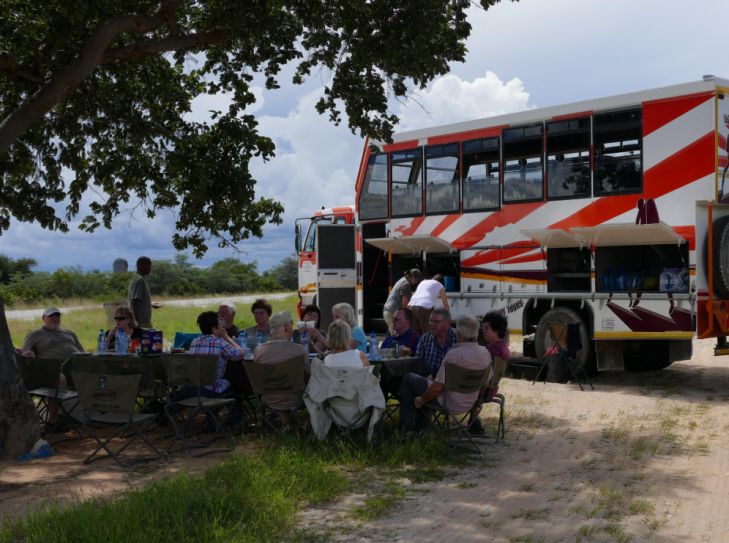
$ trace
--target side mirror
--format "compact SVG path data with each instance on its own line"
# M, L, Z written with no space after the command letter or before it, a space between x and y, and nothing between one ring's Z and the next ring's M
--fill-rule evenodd
M295 225L295 250L298 256L300 254L301 250L301 226L298 222Z

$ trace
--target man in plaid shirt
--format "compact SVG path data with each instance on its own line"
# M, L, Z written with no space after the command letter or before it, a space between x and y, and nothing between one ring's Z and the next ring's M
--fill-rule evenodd
M429 321L429 332L425 333L420 339L417 347L416 356L420 358L423 363L423 367L431 377L435 378L445 355L457 341L457 336L451 326L451 321L450 312L445 309L435 309L431 314Z
M197 355L215 355L219 356L215 383L213 387L207 386L200 391L201 395L208 397L214 397L227 391L230 387L230 382L224 376L227 360L238 360L244 358L244 351L229 337L224 328L218 326L218 316L216 312L208 311L200 314L197 320L198 325L203 335L194 339L188 352ZM183 397L189 397L197 394L197 387L184 387L178 394L185 394L185 389L192 388L192 394Z

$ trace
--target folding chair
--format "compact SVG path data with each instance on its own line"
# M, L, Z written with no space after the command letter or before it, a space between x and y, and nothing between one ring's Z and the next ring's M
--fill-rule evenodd
M216 452L232 451L235 447L235 440L227 424L219 417L223 408L230 408L235 402L234 398L224 397L209 398L201 395L201 389L206 386L214 386L217 376L218 355L198 355L180 354L165 357L164 361L168 383L171 387L178 386L193 387L197 389L197 394L185 399L175 400L173 391L165 405L165 412L174 427L174 440L167 449L170 453L176 444L185 449L190 456L200 456ZM209 449L193 455L193 449L206 449L218 439L223 439L226 444L223 448ZM202 442L195 442L191 440L200 435L210 426L214 427L210 438ZM196 430L192 428L197 415L205 414L206 423ZM181 408L186 410L186 415L180 421L178 418Z
M353 442L352 432L368 423L367 440L371 441L375 426L385 407L385 399L381 389L379 375L375 376L374 367L363 367L357 368L325 366L321 360L312 360L311 375L304 397L304 401L309 412L312 427L319 440L324 440L332 423L339 434Z
M480 448L468 431L468 420L471 410L480 405L480 392L488 376L489 368L477 369L470 369L448 362L445 367L445 379L443 395L443 405L434 400L423 406L433 412L435 423L448 435L455 433L459 436L455 446L459 448L464 438L471 446L473 452L481 454ZM448 408L448 396L454 394L473 395L473 399L463 412L455 412Z
M499 392L492 394L491 391L498 389L500 382L506 371L508 365L507 361L499 357L495 357L493 365L493 374L490 383L487 384L485 392L481 398L481 404L479 408L479 414L485 404L493 403L499 405L499 411L496 432L496 442L498 443L499 439L504 437L505 431L504 415L505 407L505 396Z
M88 464L101 458L111 457L121 466L126 468L137 462L161 459L162 453L150 440L146 433L146 429L155 419L154 415L134 412L141 375L107 375L103 373L91 373L71 370L84 414L84 428L99 445L83 462ZM139 437L154 452L154 456L141 456L125 462L120 455ZM117 426L119 428L103 441L94 430L94 424ZM117 437L125 440L123 445L117 450L112 450L109 445ZM103 448L105 455L98 455Z
M263 364L250 361L244 361L244 367L249 379L254 394L258 400L259 416L261 422L278 433L282 433L282 429L276 426L267 411L275 413L286 413L290 419L303 406L303 396L305 387L304 368L304 355L293 357L274 364Z
M65 390L58 387L64 361L60 359L40 359L29 357L15 356L22 378L30 396L36 401L37 412L40 420L44 425L44 434L53 433L71 422L75 427L78 423L70 414L78 404L78 394L73 390ZM59 418L51 424L50 419L51 405L54 401L59 407Z
M584 391L582 384L574 367L574 364L576 355L583 347L581 343L579 327L580 323L549 322L548 326L550 338L552 345L544 355L544 359L539 369L536 374L532 384L534 384L549 362L559 365L565 364L573 378L579 385L580 389ZM591 389L595 389L584 367L580 366L578 369L584 376Z

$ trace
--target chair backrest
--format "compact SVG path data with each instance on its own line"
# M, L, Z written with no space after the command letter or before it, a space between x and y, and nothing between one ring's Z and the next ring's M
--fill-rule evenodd
M561 347L567 347L567 324L560 322L549 322L548 325L551 339Z
M263 364L250 361L244 361L244 366L253 390L256 395L284 392L288 393L303 392L305 387L304 380L304 365L305 355L299 355L274 364Z
M174 337L173 344L173 348L178 349L182 348L188 350L192 342L195 338L199 337L203 334L199 333L176 332Z
M444 389L446 393L450 392L454 392L462 394L468 394L480 391L488 375L489 368L473 369L466 368L453 363L447 363L445 367L445 380Z
M141 376L141 387L155 388L157 375L160 373L156 370L155 366L159 366L164 374L163 364L160 359L157 357L115 356L100 356L100 365L103 369L104 373L118 375L133 375L137 374Z
M506 371L508 365L507 361L500 357L495 357L493 363L493 374L491 380L489 384L489 388L494 389L498 388L500 381L504 375Z
M63 362L61 359L41 359L16 355L16 360L24 383L27 389L31 390L42 387L57 388L59 383L59 379Z
M81 406L85 410L118 413L132 413L135 407L141 375L109 375L72 370L73 377Z
M217 377L217 371L218 355L193 355L180 353L163 357L164 366L167 376L167 380L170 385L192 386L197 387L207 385L211 386L214 385Z

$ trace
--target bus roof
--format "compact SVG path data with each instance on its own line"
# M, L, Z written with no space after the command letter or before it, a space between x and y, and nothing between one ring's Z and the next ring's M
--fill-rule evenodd
M729 93L729 80L712 76L705 76L705 80L685 83L641 91L576 102L564 105L534 109L462 122L393 134L393 144L386 145L386 149L400 143L407 143L413 146L433 144L429 139L438 136L483 130L491 128L496 129L533 122L571 116L582 113L587 115L593 112L607 111L640 104L644 102L660 100L674 97L715 91L719 88ZM474 137L488 137L488 134L475 134ZM372 142L379 147L383 142Z

